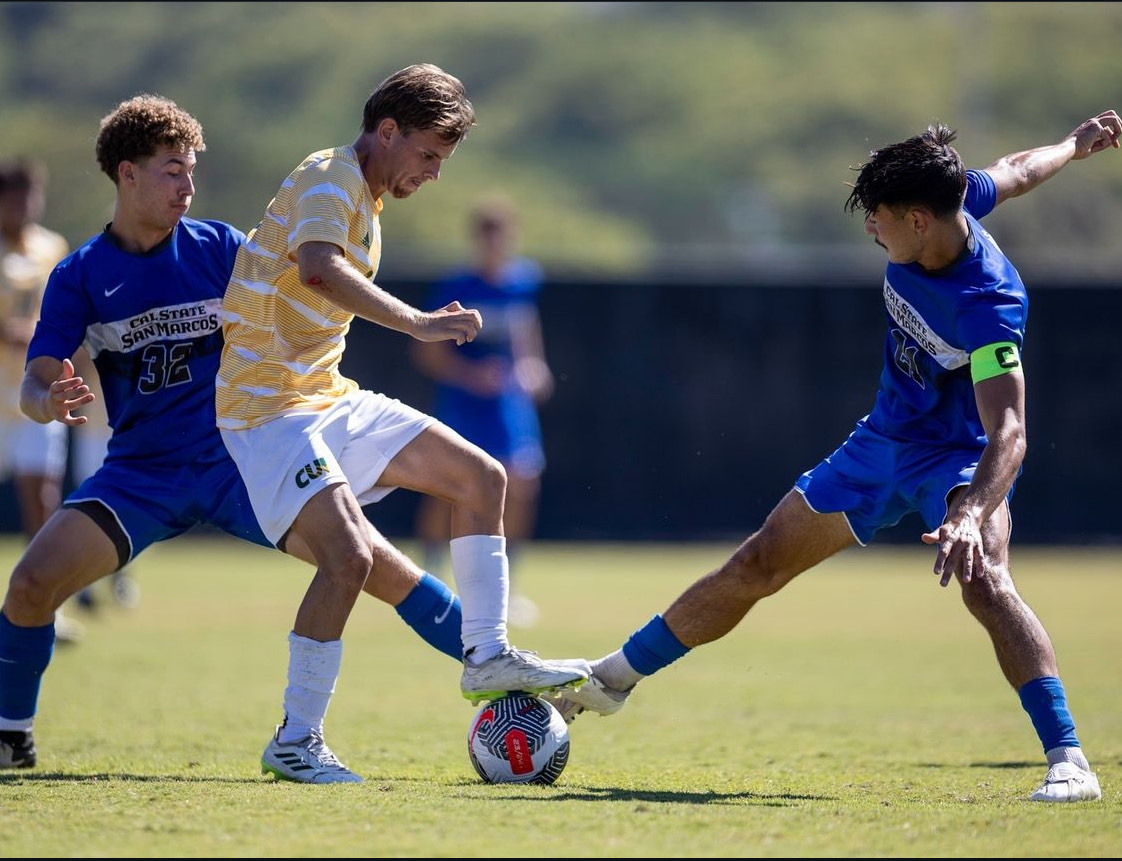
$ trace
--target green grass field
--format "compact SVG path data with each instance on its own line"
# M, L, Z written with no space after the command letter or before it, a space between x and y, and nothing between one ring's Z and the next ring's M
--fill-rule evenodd
M294 560L224 538L202 536L155 546L134 565L143 600L131 613L108 606L87 622L85 642L58 650L45 678L36 727L39 767L0 775L2 857L1058 857L1122 856L1122 624L1122 550L1014 549L1013 565L1020 591L1043 619L1055 642L1079 734L1104 787L1104 800L1094 804L1040 805L1026 800L1045 772L1042 751L1014 692L1005 685L983 630L967 614L954 587L939 589L926 547L854 549L804 575L779 595L761 604L737 630L642 683L626 708L611 719L584 714L572 727L569 767L553 787L489 786L478 781L466 756L465 735L474 710L458 693L460 666L417 640L389 608L363 597L348 626L341 678L327 718L327 739L341 759L368 779L361 785L315 787L276 782L260 775L258 757L279 718L287 661L286 637L310 570ZM537 545L526 550L519 577L543 610L536 628L511 631L515 644L553 657L598 656L615 648L697 576L718 565L732 545ZM0 542L0 567L9 571L22 545L13 537Z

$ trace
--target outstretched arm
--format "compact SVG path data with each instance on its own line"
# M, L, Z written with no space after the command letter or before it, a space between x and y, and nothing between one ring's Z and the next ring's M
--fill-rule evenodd
M1082 159L1109 148L1119 148L1122 134L1122 121L1115 110L1107 110L1083 122L1062 140L1054 144L1003 156L985 169L995 182L997 190L997 204L1030 191L1054 175L1070 161Z

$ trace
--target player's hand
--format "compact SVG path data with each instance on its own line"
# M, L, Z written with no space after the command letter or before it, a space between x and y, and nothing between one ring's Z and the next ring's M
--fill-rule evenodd
M1122 121L1116 111L1109 110L1089 119L1073 130L1069 136L1075 139L1076 151L1072 158L1078 160L1108 148L1119 148L1122 144Z
M933 571L940 579L940 585L946 587L956 573L963 583L968 583L976 576L985 576L984 549L980 522L967 514L948 518L937 530L921 535L922 542L938 547Z
M87 422L87 417L71 415L72 411L87 405L95 400L95 396L84 382L83 378L75 375L74 363L68 358L63 360L59 376L49 387L47 391L48 412L56 420L68 426L77 426Z
M482 327L482 317L477 309L466 309L456 300L448 305L438 310L422 314L417 329L413 334L419 340L427 342L449 340L454 340L458 346L474 339Z

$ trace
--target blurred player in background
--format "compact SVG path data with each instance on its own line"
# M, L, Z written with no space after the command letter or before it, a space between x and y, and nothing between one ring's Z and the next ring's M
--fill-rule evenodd
M102 120L96 144L97 161L116 188L112 223L54 268L45 291L42 318L28 347L19 405L40 427L81 428L95 395L76 372L72 358L83 342L91 346L113 430L103 462L67 499L35 536L13 571L0 613L0 769L33 767L38 759L32 732L42 677L52 658L59 608L69 596L122 568L152 543L172 538L198 526L210 526L265 547L274 547L257 524L242 480L223 443L215 421L215 380L222 344L220 305L244 234L226 223L186 218L194 193L196 154L204 149L202 128L196 119L165 98L144 94L124 102ZM376 556L361 587L390 605L423 640L462 664L460 600L437 578L420 571L405 555L387 546ZM318 729L300 754L287 760L285 777L307 783L333 782L344 769L328 751ZM309 550L294 535L285 546L289 553L311 563Z
M475 256L473 265L454 271L434 287L427 307L435 310L457 300L480 311L486 324L473 341L458 346L449 341L411 343L414 365L437 383L433 416L500 461L506 470L508 481L503 521L511 574L509 622L527 628L535 623L540 612L532 600L518 590L515 574L516 554L522 542L532 538L545 463L538 409L553 393L554 379L545 357L538 303L543 274L539 264L517 254L519 225L516 211L508 199L496 196L481 203L471 214L470 228ZM417 532L423 543L425 569L433 573L442 570L448 545L451 510L446 502L434 496L423 496L418 509Z
M362 779L340 764L322 741L322 724L341 666L343 627L376 559L397 551L371 524L361 509L400 486L446 499L452 504L452 569L461 597L464 658L460 692L474 703L515 689L534 693L585 682L587 661L549 662L512 646L507 637L508 569L502 520L507 475L498 461L428 415L380 393L364 390L339 372L347 332L356 315L419 340L472 342L483 324L479 312L454 302L433 312L420 311L381 289L373 282L381 257L380 220L384 194L402 201L435 178L474 124L474 110L459 80L429 63L400 69L377 86L363 107L361 130L353 144L312 152L288 175L240 252L223 303L225 345L216 382L217 416L222 437L245 482L262 530L282 549L296 539L309 547L318 568L297 614L289 640L289 684L284 697L284 720L263 752L263 766L280 777L297 778L301 769L322 768L325 781L356 782Z
M910 512L919 512L929 529L921 541L936 548L934 571L943 587L957 577L965 606L988 632L1003 676L1018 694L1044 749L1049 772L1030 799L1049 803L1097 800L1102 791L1078 740L1050 638L1038 618L1018 594L1009 569L1010 499L1026 453L1025 380L1020 360L1029 300L1019 274L978 220L1006 200L1027 193L1071 162L1119 146L1122 124L1115 110L1085 120L1059 143L1007 155L983 170L967 170L952 145L956 134L943 125L873 152L858 174L846 209L865 213L865 229L889 255L883 290L887 313L885 364L873 409L833 454L801 476L764 522L721 567L697 581L614 652L593 663L594 677L579 691L551 699L569 720L585 708L606 715L619 710L636 684L699 646L726 636L758 601L777 592L802 572L855 543L863 545Z
M47 178L46 168L36 160L13 158L0 161L0 480L11 475L15 487L22 531L27 540L32 539L61 502L67 463L67 428L59 423L39 424L23 414L18 403L28 345L39 317L42 297L51 270L70 250L65 238L38 223L44 213ZM56 620L56 633L60 642L75 642L81 635L83 626L65 616Z
M75 372L91 390L96 397L80 411L87 421L70 429L70 461L72 478L75 485L79 485L96 472L104 461L112 433L96 368L87 351L83 347L74 356ZM130 565L113 572L109 579L110 591L116 604L125 609L134 609L139 605L140 595L139 585L130 570ZM81 590L74 598L78 606L88 611L96 611L102 602L95 583Z

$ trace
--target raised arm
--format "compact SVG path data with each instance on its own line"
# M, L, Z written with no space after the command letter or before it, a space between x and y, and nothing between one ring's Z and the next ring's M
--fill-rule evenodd
M985 169L995 182L997 190L997 204L1030 191L1054 175L1070 161L1082 159L1109 148L1119 148L1122 134L1122 121L1115 110L1107 110L1083 122L1059 142L1003 156Z

